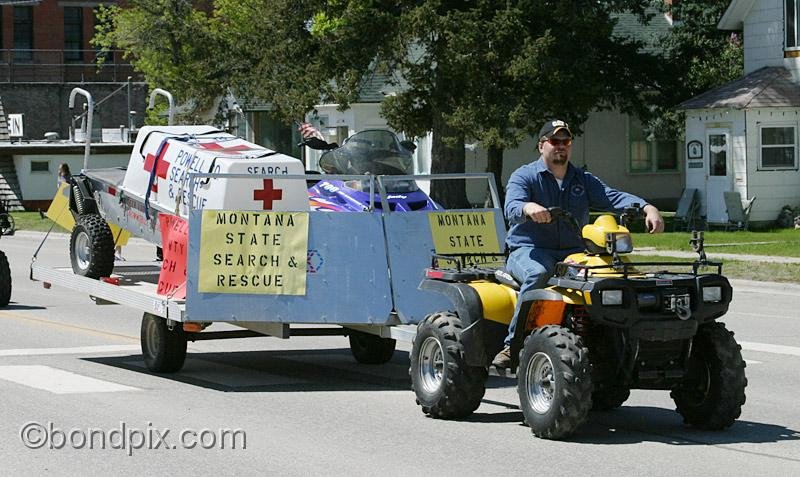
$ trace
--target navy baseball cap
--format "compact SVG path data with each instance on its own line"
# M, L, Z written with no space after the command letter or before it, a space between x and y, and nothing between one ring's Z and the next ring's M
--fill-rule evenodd
M558 132L561 131L565 131L570 138L573 137L571 132L567 123L562 120L550 120L545 123L539 132L539 141L543 141L548 139Z

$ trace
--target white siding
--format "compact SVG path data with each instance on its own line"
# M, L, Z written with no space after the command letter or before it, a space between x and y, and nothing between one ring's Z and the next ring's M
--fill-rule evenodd
M67 163L73 174L77 174L82 170L84 155L80 154L61 155L57 154L37 154L35 155L14 155L13 160L19 182L21 195L24 200L48 200L54 197L57 187L57 173L60 163ZM101 155L92 155L90 159L90 168L99 168L127 166L131 154L103 154ZM31 172L31 162L49 162L49 172Z
M784 66L783 50L784 42L784 10L782 0L758 0L753 6L744 21L744 61L745 65L744 72L746 74L766 66Z
M759 155L759 126L773 124L794 124L797 134L800 129L800 108L767 108L747 112L747 132L748 180L747 197L757 197L751 213L751 221L772 221L776 219L783 205L800 206L800 170L758 171Z
M748 166L746 152L747 140L745 136L745 112L738 110L726 110L709 109L705 110L688 110L686 118L686 144L694 140L699 141L703 147L702 168L688 168L688 158L684 165L686 173L686 187L698 189L701 193L701 215L706 215L706 183L709 166L708 161L708 154L707 133L709 129L724 129L729 131L729 139L731 147L731 172L733 190L739 192L743 198L747 197L748 175ZM691 162L699 163L699 160L692 160Z

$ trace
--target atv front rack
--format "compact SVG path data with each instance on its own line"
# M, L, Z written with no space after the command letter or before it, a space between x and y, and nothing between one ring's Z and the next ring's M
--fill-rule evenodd
M591 266L565 262L559 262L556 264L555 277L579 279L583 281L588 281L590 271L595 270L604 270L613 269L615 273L620 273L623 278L628 278L632 273L640 274L644 272L637 270L632 270L636 267L645 267L664 266L669 267L692 266L692 275L699 276L699 269L703 267L717 267L717 275L722 273L722 262L714 262L703 259L689 262L621 262L610 264L597 265ZM657 272L649 272L652 273L677 273L669 270L662 270Z

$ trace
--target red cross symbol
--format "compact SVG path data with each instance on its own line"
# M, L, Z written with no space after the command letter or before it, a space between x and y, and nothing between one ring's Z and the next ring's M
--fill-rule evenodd
M273 188L273 179L263 179L263 189L253 191L253 199L257 201L259 200L263 201L263 210L272 210L273 205L273 201L282 200L282 189L277 189Z
M242 151L252 150L249 146L245 145L240 145L229 147L224 147L217 143L202 143L198 145L202 148L228 154L238 154Z
M166 154L169 144L170 143L165 144L160 157L156 165L156 176L163 179L166 179L168 170L170 163L162 159ZM153 154L146 154L143 169L148 172L152 171L153 167L156 162L156 156ZM155 179L150 189L154 192L158 192L157 181Z

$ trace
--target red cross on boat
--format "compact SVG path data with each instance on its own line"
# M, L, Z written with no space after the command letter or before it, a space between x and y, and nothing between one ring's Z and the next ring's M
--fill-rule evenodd
M259 200L263 201L263 210L272 210L273 206L273 201L277 201L282 199L282 189L275 189L273 186L273 179L263 179L263 189L254 190L253 195L253 199L257 201Z

